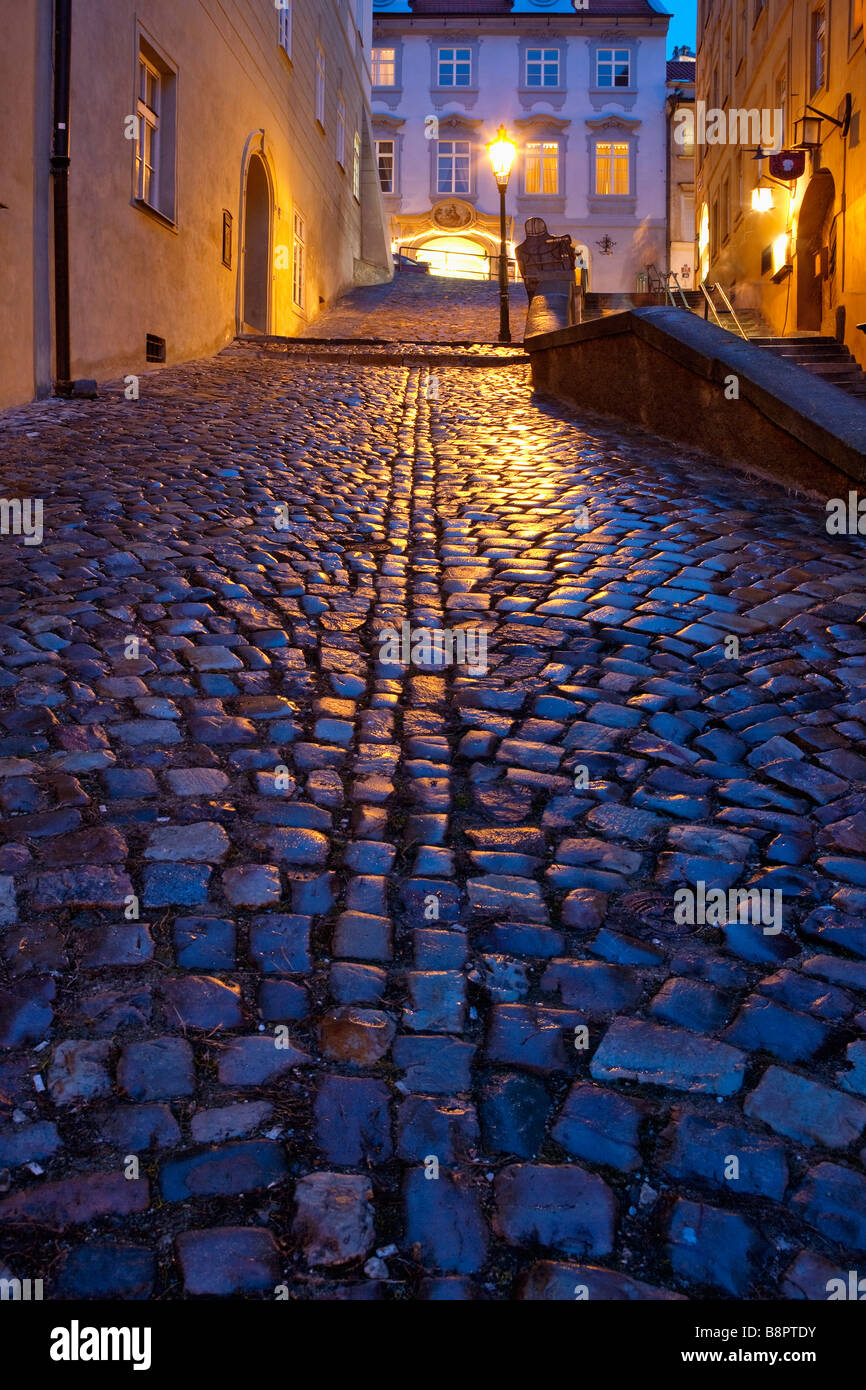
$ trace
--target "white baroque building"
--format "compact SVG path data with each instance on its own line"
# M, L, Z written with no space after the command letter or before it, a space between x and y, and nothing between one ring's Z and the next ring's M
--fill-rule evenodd
M658 0L374 0L372 112L381 186L390 220L393 248L430 261L433 269L495 275L499 238L499 197L485 148L502 123L519 146L508 192L509 235L513 244L523 239L526 218L543 216L553 234L569 233L579 247L591 291L629 292L639 289L648 265L667 269L666 200L666 37L670 17Z

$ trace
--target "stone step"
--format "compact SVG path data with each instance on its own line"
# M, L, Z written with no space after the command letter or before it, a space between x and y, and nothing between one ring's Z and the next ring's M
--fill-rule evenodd
M866 375L848 349L835 339L823 336L798 335L794 337L765 337L751 339L755 345L775 353L824 381L860 398L866 398Z

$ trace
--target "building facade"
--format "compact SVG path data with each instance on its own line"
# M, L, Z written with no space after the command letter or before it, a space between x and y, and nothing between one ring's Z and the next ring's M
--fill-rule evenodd
M668 268L674 272L681 287L688 290L695 287L695 254L694 167L695 149L692 123L685 121L685 115L694 110L696 57L689 48L677 48L667 64L668 162ZM685 130L686 138L679 136Z
M372 107L380 177L395 250L399 246L441 270L490 274L499 246L499 197L485 149L503 123L519 149L508 192L509 236L520 242L526 218L543 217L554 234L569 233L579 248L591 290L630 291L653 262L661 269L666 261L666 36L670 17L652 0L565 0L374 0Z
M63 338L62 285L56 275L63 237L55 237L51 134L57 124L55 70L61 72L54 20L68 12L69 100L68 138L69 377L104 379L138 373L157 361L177 362L214 353L241 331L296 334L354 282L390 277L392 265L372 143L369 98L373 0L224 0L217 6L162 0L36 0L8 9L0 58L0 118L6 137L0 216L4 290L10 325L0 349L0 406L48 393L57 375L58 332Z
M699 0L696 144L696 226L701 277L721 282L739 305L759 310L774 334L817 332L836 337L866 366L866 334L856 327L866 319L866 67L863 0ZM802 174L775 182L766 152L773 147L802 161ZM794 168L776 168L776 173L797 172ZM762 158L754 158L760 142Z

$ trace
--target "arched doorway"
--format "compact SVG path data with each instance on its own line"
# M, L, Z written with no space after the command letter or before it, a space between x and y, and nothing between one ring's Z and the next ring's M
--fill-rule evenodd
M269 329L271 213L271 189L266 165L260 155L252 154L248 164L245 184L243 226L243 299L242 318L244 331L267 333Z
M451 278L490 279L490 247L482 240L471 235L447 234L440 233L422 241L416 248L416 260L428 263L432 274Z
M575 243L575 252L576 268L581 271L581 282L585 292L589 292L590 286L590 277L591 255L589 248L585 243Z
M831 237L835 191L834 180L829 170L824 169L815 174L807 189L798 216L796 249L797 263L797 330L820 331L824 314L832 305L835 268L835 239Z

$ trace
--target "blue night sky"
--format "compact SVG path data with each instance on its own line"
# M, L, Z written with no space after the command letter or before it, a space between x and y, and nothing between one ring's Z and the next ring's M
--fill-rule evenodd
M696 50L696 0L663 0L663 7L673 14L668 33L668 52L670 57L674 47L686 44L694 51Z

